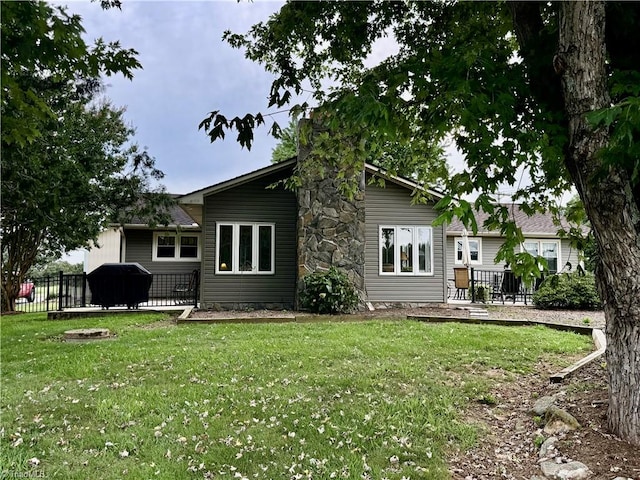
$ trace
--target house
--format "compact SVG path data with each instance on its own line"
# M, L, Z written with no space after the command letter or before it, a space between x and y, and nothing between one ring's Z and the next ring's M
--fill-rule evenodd
M294 308L302 276L334 265L347 273L358 291L363 303L383 304L444 302L447 296L446 267L446 236L444 227L431 225L437 214L433 206L442 195L430 190L426 191L432 200L425 204L411 205L412 191L419 186L407 179L387 176L373 165L366 164L359 176L359 189L350 199L340 194L340 180L331 169L324 179L306 178L295 192L285 189L279 182L291 176L298 159L293 158L179 197L180 204L192 214L201 216L202 242L200 299L202 308ZM371 176L386 177L385 187L369 183Z
M359 175L358 190L350 200L340 193L340 180L335 171L322 178L308 176L295 192L284 188L282 181L291 177L299 159L293 158L178 197L178 204L171 209L172 225L152 229L136 222L103 232L101 240L106 249L93 249L88 253L87 270L106 262L137 262L153 273L184 275L196 270L200 271L200 307L214 309L276 308L293 309L296 305L303 275L335 266L346 272L357 289L363 304L368 301L374 305L439 303L447 301L455 266L462 266L462 224L455 220L447 229L431 225L437 214L433 206L443 195L427 189L429 203L412 205L412 193L420 186L407 179L388 175L369 163ZM548 215L527 216L518 205L514 205L514 214L526 237L523 248L546 257L551 271L559 270L567 262L578 263L578 256L567 240L558 238L557 229ZM482 229L486 214L477 212L478 234L469 238L471 265L477 270L502 271L504 266L493 261L503 240L498 233ZM385 178L384 187L370 181L372 177Z
M547 260L549 271L553 273L560 271L569 262L574 268L580 261L579 252L571 246L568 238L561 238L558 234L559 227L553 223L552 215L539 213L529 216L524 212L521 204L509 204L510 210L516 223L521 229L525 239L520 251L526 251L534 255L540 255ZM483 225L488 216L485 212L477 211L475 216L478 227L478 233L474 236L469 231L470 266L477 270L500 271L504 269L505 264L496 264L494 259L503 242L500 232L487 230ZM462 266L462 246L463 224L455 218L447 229L447 274L450 279L454 279L454 268Z
M194 269L199 269L202 256L201 230L197 216L193 216L182 206L176 204L170 208L169 215L172 220L169 225L151 228L144 222L133 219L131 223L120 226L114 226L106 229L99 235L96 247L89 249L85 257L85 271L90 272L104 263L139 263L152 273L173 274L178 275L191 273Z

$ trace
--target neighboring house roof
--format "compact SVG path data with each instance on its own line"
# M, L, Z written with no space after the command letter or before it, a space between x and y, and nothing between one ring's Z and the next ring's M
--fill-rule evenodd
M525 236L552 237L558 237L557 231L561 228L554 224L551 213L535 213L529 217L522 209L522 204L513 204L506 204L505 206L509 207L513 219L520 228ZM484 227L484 223L489 215L481 211L476 211L475 216L478 227L478 236L501 236L500 231L491 231ZM463 224L456 217L447 228L447 235L461 235L463 228ZM470 236L473 233L469 232Z
M237 177L195 191L182 196L178 200L180 204L187 205L194 204L199 205L203 204L203 197L216 193L238 186L275 173L292 169L298 160L294 157L279 163L273 164ZM409 189L422 189L430 195L439 199L444 196L442 193L430 188L425 188L412 180L405 178L387 174L384 170L369 163L365 163L365 171L370 174L382 177L387 180Z
M186 229L201 228L197 221L183 209L178 203L170 206L168 210L168 213L171 220L167 228L181 228ZM123 226L133 228L149 228L148 223L139 218L134 217ZM183 195L169 194L176 199ZM164 225L159 225L158 229L164 228Z

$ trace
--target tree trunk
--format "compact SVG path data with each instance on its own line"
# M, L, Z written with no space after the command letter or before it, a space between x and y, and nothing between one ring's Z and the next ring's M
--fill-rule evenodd
M554 61L555 70L562 75L563 96L569 124L569 144L566 162L585 207L597 242L600 258L596 271L596 281L604 306L606 321L607 349L606 356L609 385L608 423L610 430L622 439L640 445L640 218L639 199L634 198L629 172L618 166L603 168L603 161L596 153L607 144L609 137L607 129L593 129L586 121L586 113L610 106L605 67L605 10L603 1L589 2L562 2L559 29L559 51Z

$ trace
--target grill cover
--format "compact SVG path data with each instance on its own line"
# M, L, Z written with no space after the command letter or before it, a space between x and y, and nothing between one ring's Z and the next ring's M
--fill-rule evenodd
M107 263L98 267L87 275L87 278L91 292L91 303L105 308L118 305L125 305L129 308L136 308L138 304L149 300L149 291L152 281L152 274L138 263Z

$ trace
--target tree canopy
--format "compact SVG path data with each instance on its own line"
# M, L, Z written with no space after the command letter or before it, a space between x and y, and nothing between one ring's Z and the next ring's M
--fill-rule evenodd
M369 143L363 150L368 154L390 141L409 146L416 138L441 141L449 135L466 159L468 169L445 179L449 195L442 204L450 206L447 216L458 215L473 231L476 227L470 204L454 200L479 189L478 206L491 214L489 222L513 240L506 246L511 248L522 240L516 225L509 222L509 209L495 208L495 192L501 184L519 185L513 200L526 202L531 211L554 207L549 201L567 190L572 182L564 161L568 138L560 80L553 67L558 31L558 4L507 5L502 3L412 2L290 2L266 22L255 24L247 34L225 32L225 38L233 47L245 49L246 57L276 74L270 93L268 106L285 107L295 95L312 89L315 105L305 103L289 105L293 116L313 109L316 115L326 115L332 127ZM637 14L637 6L614 4L607 7L613 22L607 23L608 40L616 46L611 65L619 101L628 96L624 85L634 85L637 52L622 47L621 39L636 34L630 22ZM228 119L216 110L201 123L212 139L223 138L226 130L238 130L238 142L250 148L253 139L252 129L266 121L261 113ZM371 68L365 61L377 40L392 36L400 50ZM519 184L518 168L524 166L533 182ZM528 32L527 44L519 45L517 31ZM638 162L626 156L629 170L638 170ZM270 130L279 131L275 123ZM324 88L329 79L332 87ZM612 123L611 112L606 118Z
M333 146L341 148L339 162L357 162L389 141L407 145L416 138L440 141L449 135L466 159L466 170L445 179L447 195L437 206L443 209L442 222L457 216L473 231L477 229L471 204L460 197L478 189L475 207L490 214L484 225L499 232L507 239L496 260L505 260L520 272L538 274L539 260L517 251L524 238L507 207L495 203L495 192L504 183L518 187L513 198L531 211L555 208L552 199L573 185L577 189L592 226L599 253L596 274L607 317L608 365L610 388L609 424L623 438L640 444L640 302L640 157L640 49L640 4L635 2L367 2L289 2L267 21L255 25L245 34L226 32L225 39L275 75L267 105L282 108L304 91L313 91L313 114L339 135ZM260 112L230 119L214 110L200 123L213 141L224 136L227 130L237 130L240 145L251 147L253 129L266 119ZM380 63L372 66L366 61L377 41L391 36L399 48ZM290 105L292 116L308 112L312 105L304 103ZM517 173L523 166L532 182L521 183Z
M149 205L163 204L169 201L153 183L162 177L149 154L130 141L135 131L123 119L124 109L115 107L102 98L101 75L119 73L131 79L133 70L139 67L134 50L122 49L116 42L107 44L100 38L92 48L83 43L80 17L67 15L64 9L40 1L2 3L2 214L1 222L2 244L2 309L12 309L16 293L27 272L38 256L59 257L61 253L88 245L106 222L119 221L145 207L149 221L164 221L164 216Z
M448 167L443 148L431 139L416 136L409 142L402 143L384 138L376 138L375 144L377 148L372 148L374 142L370 140L361 144L362 151L357 151L353 141L353 136L334 135L316 137L313 141L316 155L320 155L329 159L333 159L334 143L338 136L342 137L345 147L343 154L350 153L353 161L365 161L383 169L385 172L413 179L431 186L439 185L442 179L448 177ZM301 127L296 119L292 119L286 127L278 132L279 142L272 152L272 162L277 163L291 158L297 155L301 136L302 136L302 148L307 148L312 141L304 124ZM328 143L324 152L322 146L324 142ZM371 180L383 182L381 178ZM351 160L344 159L346 164ZM416 200L421 200L417 195Z

